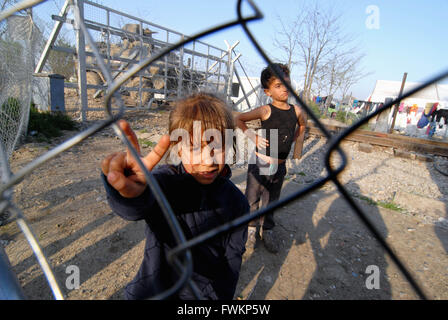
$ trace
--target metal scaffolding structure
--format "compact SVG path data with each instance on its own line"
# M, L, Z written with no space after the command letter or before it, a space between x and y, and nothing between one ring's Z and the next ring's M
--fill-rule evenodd
M93 2L86 0L66 1L58 15L53 15L54 26L35 69L36 74L41 73L51 50L72 54L76 57L77 67L77 82L65 82L65 87L78 89L81 108L81 120L87 120L87 111L103 111L89 105L89 98L96 98L103 94L108 85L104 74L99 66L99 58L95 56L91 45L86 45L85 36L79 26L81 21L85 25L92 37L103 61L111 72L113 81L127 71L137 66L144 59L155 55L179 41L188 41L189 37L181 33ZM230 100L235 61L241 56L235 54L234 50L238 42L230 46L226 41L227 49L222 49L195 39L190 43L180 47L154 62L133 76L118 92L124 97L128 96L133 104L125 103L126 107L149 108L155 103L168 102L185 93L200 89L219 92ZM76 48L62 47L54 44L64 23L72 25L75 31ZM67 18L69 12L75 8L80 14L73 19ZM88 94L93 90L94 94Z

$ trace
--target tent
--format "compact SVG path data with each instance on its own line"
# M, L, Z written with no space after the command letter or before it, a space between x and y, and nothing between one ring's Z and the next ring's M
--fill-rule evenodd
M406 105L412 105L417 104L421 112L427 103L432 103L439 102L439 108L448 109L448 84L438 84L436 83L413 95L403 100ZM395 99L397 98L401 87L401 81L377 80L375 87L370 96L370 101L375 102L386 102L387 98ZM422 84L423 83L411 82L406 82L403 93L407 92Z
M401 101L394 128L413 136L426 136L426 128L421 129L417 128L417 123L421 116L427 104L431 104L438 103L438 109L448 109L448 85L444 84L434 84ZM369 98L369 101L383 103L387 103L397 98L401 87L401 81L377 80L375 87ZM391 126L393 114L393 108L391 108L387 115L376 118L376 127L381 128L377 131L384 131ZM422 84L415 82L406 82L403 91L404 94ZM446 135L446 125L444 125L443 132L436 132L437 135Z

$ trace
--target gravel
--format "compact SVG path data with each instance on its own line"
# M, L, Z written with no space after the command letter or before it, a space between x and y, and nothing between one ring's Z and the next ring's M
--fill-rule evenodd
M364 200L391 206L405 213L409 213L413 215L425 215L416 205L416 201L422 201L442 203L444 208L448 202L448 158L430 155L423 155L419 157L415 154L405 151L371 145L348 141L344 141L341 145L342 151L346 154L347 164L343 171L338 175L338 179L351 195ZM287 161L287 173L286 180L291 180L305 186L314 182L319 179L325 178L328 174L325 164L325 159L328 149L325 138L313 135L308 135L305 140L301 159L292 159L292 150ZM247 167L247 145L245 140L239 140L238 145L239 150L245 157L245 161L231 166L243 169ZM341 165L341 157L336 150L330 158L331 167L335 170ZM445 225L446 216L444 216L446 210L442 210L438 215L431 218L429 222ZM415 201L402 201L398 203L397 196L406 195ZM335 184L331 181L325 184L322 188L327 189L336 189Z
M435 201L446 205L448 201L448 176L444 173L448 173L448 159L444 157L426 155L425 160L412 159L395 156L393 150L372 145L372 150L365 152L366 148L360 147L360 143L346 141L341 144L342 151L346 154L347 162L346 168L339 174L338 178L341 183L353 196L370 199L375 202L394 204L397 195L402 194L410 195L423 201ZM326 139L317 136L309 135L305 141L301 160L288 159L287 165L288 171L287 178L301 184L309 184L322 177L326 177L328 173L324 163L328 148L326 144ZM416 214L413 201L399 205L402 210ZM335 152L331 158L332 168L337 169L341 162L339 154ZM337 188L332 182L324 184L324 188ZM442 216L436 219L440 220L447 218Z

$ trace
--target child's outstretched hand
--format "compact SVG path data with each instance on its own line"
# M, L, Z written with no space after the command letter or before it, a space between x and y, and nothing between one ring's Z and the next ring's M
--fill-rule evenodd
M107 178L109 184L113 187L124 197L129 198L133 198L142 194L146 187L146 181L143 170L140 167L128 148L127 152L116 152L106 157L101 164L102 171ZM164 135L150 153L141 159L146 168L151 171L156 164L160 161L168 149L170 144L170 139L169 135ZM139 154L140 154L140 148L136 134L133 131L128 123L124 120L120 120L118 124Z
M249 138L256 146L259 149L266 149L269 145L269 141L256 133L253 129L247 129L245 132L245 133Z
M259 149L266 149L269 145L269 141L261 136L256 134L254 140L255 140L254 142Z

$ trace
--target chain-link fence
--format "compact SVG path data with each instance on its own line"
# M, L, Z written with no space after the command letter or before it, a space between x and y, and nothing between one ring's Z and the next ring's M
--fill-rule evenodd
M0 49L0 136L8 157L10 156L17 143L23 136L26 133L32 92L32 78L34 62L34 52L41 46L42 36L38 28L36 28L30 15L26 13L24 14L11 16L1 22Z
M0 189L0 214L8 209L11 213L11 219L16 220L32 247L46 276L56 298L62 299L63 297L43 252L28 226L21 211L12 200L12 191L14 186L23 180L41 165L86 139L106 127L111 126L138 162L144 173L148 186L155 196L162 210L167 223L177 244L167 254L167 258L172 267L178 272L179 276L175 284L170 288L151 299L165 299L187 285L191 288L197 298L201 298L196 286L191 279L192 269L191 249L196 246L212 238L230 231L312 192L328 182L333 182L342 196L392 259L419 297L426 298L426 294L375 226L367 217L359 205L338 179L338 175L343 171L347 164L346 154L340 148L341 141L372 118L389 109L403 99L448 76L448 70L442 73L431 80L385 105L382 109L377 110L334 137L316 117L306 103L296 95L288 83L284 82L294 97L304 109L310 118L328 140L328 151L325 160L327 175L315 181L306 187L290 194L260 210L245 215L202 234L187 241L170 205L164 195L155 179L142 163L137 152L116 123L123 116L124 106L121 100L117 98L121 111L112 115L110 102L114 95L129 79L165 56L204 36L223 29L238 26L242 28L253 44L256 49L268 64L272 63L250 31L247 24L252 21L263 19L263 15L252 0L243 1L237 0L237 19L204 31L188 39L181 39L176 44L162 49L155 54L142 60L137 66L114 79L104 60L100 58L100 53L79 14L76 6L72 7L77 22L98 61L98 66L105 76L108 86L105 95L104 107L109 117L102 122L95 124L68 140L40 156L14 174L9 173L6 148L1 147L1 167L4 172ZM338 168L333 168L330 163L330 159L334 152L340 155L341 163ZM242 16L241 6L244 2L249 5L253 13L249 16ZM27 1L20 2L22 9L43 1ZM3 273L2 281L10 280L14 289L14 282L9 273ZM8 17L14 10L0 14L0 21ZM1 268L8 269L7 262ZM17 291L10 290L11 295ZM30 89L20 89L26 92ZM26 75L28 70L23 69ZM276 72L280 79L280 74Z

